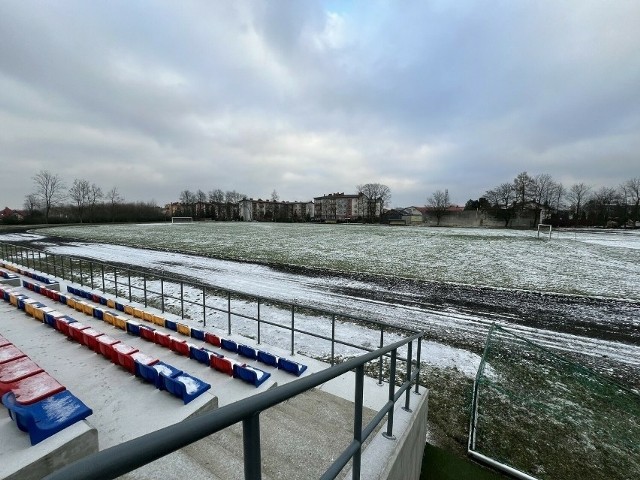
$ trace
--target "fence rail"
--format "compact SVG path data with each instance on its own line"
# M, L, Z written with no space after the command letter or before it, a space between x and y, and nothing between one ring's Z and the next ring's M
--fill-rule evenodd
M151 269L146 270L74 256L56 254L14 243L0 242L0 251L5 260L77 284L122 298L156 308L165 313L169 313L194 321L201 321L205 328L217 316L216 327L227 331L230 336L234 331L234 321L245 320L255 324L255 329L249 334L254 336L259 344L263 341L263 326L289 331L289 349L292 356L296 354L296 336L304 335L330 343L329 361L333 367L339 360L335 350L337 345L369 353L388 344L392 333L402 336L414 335L417 331L384 322L330 311L307 305L277 300L268 297L225 288ZM350 339L338 338L337 325L341 322L358 325L379 334L376 338L371 337L367 343L357 344ZM378 367L378 383L382 384L384 361L389 361L389 355L380 357ZM314 331L304 327L305 322L299 321L307 317L323 320L311 322ZM268 307L272 316L281 320L266 319L265 311ZM410 356L398 356L398 360L406 362Z

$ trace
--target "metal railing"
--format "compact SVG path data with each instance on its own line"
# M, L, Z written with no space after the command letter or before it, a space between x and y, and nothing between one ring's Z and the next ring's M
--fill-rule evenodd
M244 479L261 479L260 413L268 409L350 371L355 370L353 437L352 441L322 475L321 479L334 479L352 459L352 479L359 479L361 471L361 454L363 444L385 417L387 417L387 428L383 434L385 438L393 439L393 420L395 403L405 394L404 409L410 411L411 384L417 381L419 370L411 371L411 362L407 362L406 379L396 390L396 362L398 348L406 346L410 352L415 341L420 346L422 334L416 334L408 338L292 382L222 407L96 453L64 467L44 478L51 480L96 479L112 479L136 469L233 425L242 422L243 428ZM389 395L386 403L366 426L362 427L364 371L365 364L387 354L391 355L391 366L389 374ZM416 383L416 394L420 394Z
M194 312L201 312L203 327L218 315L216 327L226 330L230 336L233 332L234 320L246 320L256 323L255 337L258 344L262 343L264 326L290 331L290 355L295 355L296 335L305 335L331 343L329 359L332 366L337 363L336 344L368 352L376 349L337 337L337 325L342 321L359 325L379 334L375 340L378 348L384 347L390 332L404 336L413 335L416 331L377 320L366 319L352 315L338 313L306 305L276 300L263 296L246 293L171 275L159 271L136 269L112 263L107 263L80 257L54 254L22 245L0 242L0 252L5 260L105 293L112 293L115 297L141 303L175 315L197 321ZM299 320L305 316L322 319L329 324L325 330L330 330L330 335L301 328ZM378 383L382 384L383 367L385 356L378 360ZM283 311L288 319L286 323L276 321L264 313L268 307L272 316L283 317ZM247 313L247 303L254 305L255 314ZM398 356L398 360L406 362L411 356ZM323 322L313 322L314 326L320 330ZM195 299L185 296L186 291L192 292ZM370 337L368 344L372 344L374 339Z

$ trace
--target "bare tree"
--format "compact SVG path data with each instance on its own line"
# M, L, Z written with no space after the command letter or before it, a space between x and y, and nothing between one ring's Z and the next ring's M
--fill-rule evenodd
M123 202L123 198L119 194L117 187L114 187L107 192L106 197L109 207L111 222L113 222L115 218L115 215L118 205Z
M225 192L225 199L226 203L236 204L246 197L247 196L234 190L233 191L229 191Z
M441 219L445 214L450 206L450 202L448 190L446 188L444 192L440 190L435 191L427 200L427 204L430 208L437 220L437 226L439 226Z
M196 212L197 216L202 218L206 216L207 212L206 206L207 202L207 194L200 189L195 193L196 207Z
M45 222L48 223L51 210L60 204L65 198L64 190L66 188L63 181L57 174L53 174L47 170L43 170L36 174L33 179L36 189L34 193L39 203L44 210L45 218Z
M196 195L188 189L187 190L183 190L180 194L179 200L181 204L182 213L185 215L194 216L194 206L196 199Z
M97 205L104 196L101 188L94 183L90 186L89 195L89 200L90 218L92 222L95 221L95 210Z
M513 185L513 189L515 193L515 202L522 208L524 208L525 204L533 199L535 188L535 180L525 172L521 172L514 180Z
M224 192L220 189L216 189L209 191L208 196L208 198L209 202L214 203L220 203L224 202L224 198L225 198Z
M580 219L580 215L582 211L582 206L586 203L591 187L583 183L579 183L571 186L567 194L567 199L571 202L575 217L575 224L577 225Z
M501 218L505 221L505 227L507 227L514 213L514 205L516 196L515 194L514 183L503 183L494 189L490 190L485 193L485 196L489 201L497 210L497 216Z
M39 207L39 204L38 199L36 195L32 193L33 194L29 194L25 197L24 206L25 210L27 211L29 216L33 216Z
M632 218L636 223L639 219L640 196L640 177L636 177L625 182L622 186L626 199L633 207L632 214Z
M391 198L391 190L387 185L376 183L367 183L369 184L357 185L356 189L358 192L366 197L366 204L365 213L366 217L369 221L373 221L373 219L381 215L385 206L387 206Z
M69 195L72 200L75 204L77 210L80 223L83 223L85 209L89 200L90 189L90 185L88 181L83 179L75 179L72 186L69 190Z
M595 192L594 192L587 206L589 208L592 219L606 227L610 219L611 213L620 202L620 198L617 191L615 189L608 187L602 187Z

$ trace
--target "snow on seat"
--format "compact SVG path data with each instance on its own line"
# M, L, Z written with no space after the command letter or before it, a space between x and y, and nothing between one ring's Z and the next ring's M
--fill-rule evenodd
M37 364L27 357L25 356L6 363L0 364L0 383L9 383L14 382L43 371Z
M96 353L100 353L107 359L111 360L115 353L113 349L114 345L121 343L120 341L107 335L102 335L95 340L97 340L96 345L97 346Z
M270 377L270 373L264 371L258 368L246 365L247 364L236 364L233 368L234 377L238 378L248 383L252 384L256 387L258 387L263 383Z
M88 328L81 331L81 343L85 345L91 349L91 350L96 351L98 347L97 340L99 337L104 335L103 333L92 328Z
M140 369L140 365L148 367L153 365L159 362L159 359L152 357L141 352L136 352L131 355L133 362L133 370L129 370L136 376L141 377L139 370Z
M0 396L10 391L14 393L16 401L21 404L29 404L34 403L61 391L66 388L45 372L43 371L13 382L4 383L0 382Z
M0 347L5 347L3 346L11 345L11 341L10 343L6 338L1 335L0 336Z
M121 342L112 346L113 351L112 358L111 357L112 362L130 370L133 368L133 360L131 359L131 355L139 351L139 350L134 347L125 344Z
M278 367L278 363L279 357L275 355L265 351L259 350L257 353L257 360L260 362L270 366L277 367Z
M82 344L82 331L91 328L87 325L85 325L80 322L73 322L68 325L68 332L69 332L68 336L73 339Z
M44 318L46 314L50 312L56 310L53 308L45 305L43 306L34 306L34 318L44 323Z
M288 359L283 358L279 358L278 363L278 368L292 374L299 376L307 369L307 366Z
M205 341L210 344L214 346L219 347L221 346L221 341L220 337L214 334L209 332L205 332Z
M54 310L51 311L44 314L44 323L54 328L56 327L56 319L59 318L64 317L64 313Z
M164 377L164 386L167 391L173 395L183 400L184 404L187 404L200 395L211 388L211 385L197 378L186 373L182 373L173 377Z
M69 325L78 321L69 316L65 315L55 319L55 328L59 331L69 337Z
M164 379L174 377L183 373L183 371L166 363L160 361L152 365L145 365L141 363L137 364L140 377L149 382L154 384L157 389L164 390Z
M0 365L17 359L23 357L27 357L24 353L12 344L8 344L0 348Z
M2 396L2 403L8 409L11 419L15 422L19 429L28 433L31 445L35 445L92 414L92 410L70 392L66 390L30 405L20 405L16 400L14 393L10 392Z
M238 344L237 349L238 354L244 357L249 358L255 360L257 359L257 350L254 348L247 345L242 344Z
M226 350L236 353L238 349L237 343L235 341L228 339L221 339L221 347Z

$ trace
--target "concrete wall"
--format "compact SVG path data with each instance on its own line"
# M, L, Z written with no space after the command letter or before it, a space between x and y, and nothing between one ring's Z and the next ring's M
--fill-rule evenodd
M505 221L502 219L483 211L466 210L461 212L446 213L440 220L439 226L450 227L480 227L501 228L505 227ZM525 211L516 213L507 226L513 228L533 228L535 223L534 213L530 211ZM428 216L426 223L429 226L438 226L437 219L433 216Z
M404 397L396 403L396 407L394 411L394 441L381 436L387 429L386 421L380 430L373 434L374 437L362 455L361 478L367 480L380 480L384 479L397 480L419 480L426 441L428 408L428 390L421 389L421 396L411 392L411 406L412 412L407 412L402 409L404 405ZM351 479L351 470L342 478Z

